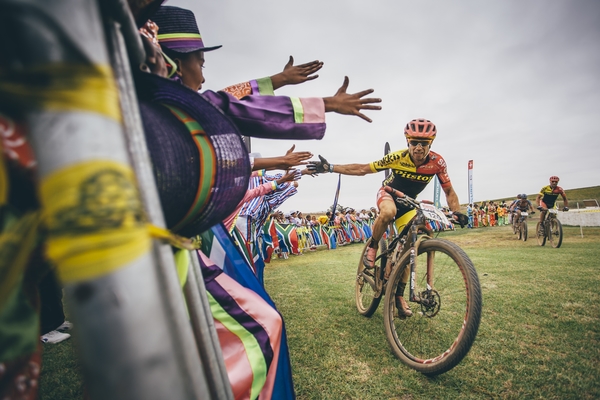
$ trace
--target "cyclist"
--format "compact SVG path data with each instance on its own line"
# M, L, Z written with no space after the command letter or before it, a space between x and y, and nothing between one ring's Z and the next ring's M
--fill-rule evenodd
M568 201L565 193L563 189L558 186L559 178L558 176L552 176L549 178L550 184L543 187L538 194L536 198L536 201L538 205L538 209L540 210L540 222L543 222L548 209L555 207L555 203L558 195L562 196L564 203L563 211L568 211Z
M526 194L520 194L511 206L513 214L513 225L516 225L520 219L521 215L521 212L531 211L532 216L535 213L531 201L528 199Z
M377 194L377 205L380 211L373 225L372 239L362 261L366 268L373 268L379 243L389 223L396 220L400 232L403 227L416 215L416 211L407 207L398 207L390 194L384 190L384 186L389 186L402 192L411 197L415 198L436 175L444 191L448 205L453 213L453 217L462 227L468 224L468 217L460 212L460 206L458 197L452 186L448 175L445 160L440 155L430 150L437 133L436 127L431 121L424 119L414 119L407 124L404 130L404 134L407 141L408 148L387 154L382 159L366 164L331 164L323 157L319 155L320 161L309 162L308 168L316 173L331 172L347 175L361 176L386 170L391 168L392 173L384 180ZM396 306L400 317L408 317L412 315L412 311L403 297L406 284L408 280L409 268L402 278L396 294Z
M510 203L508 207L509 215L509 224L513 224L514 211L516 203L521 200L521 194L517 194L517 198Z

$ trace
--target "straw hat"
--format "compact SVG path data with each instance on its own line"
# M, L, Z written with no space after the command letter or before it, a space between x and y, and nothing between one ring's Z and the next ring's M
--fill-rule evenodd
M246 192L250 175L250 165L245 146L236 126L218 109L198 93L176 82L154 75L140 72L136 74L136 84L144 130L162 206L168 228L181 235L193 236L211 227L231 214Z

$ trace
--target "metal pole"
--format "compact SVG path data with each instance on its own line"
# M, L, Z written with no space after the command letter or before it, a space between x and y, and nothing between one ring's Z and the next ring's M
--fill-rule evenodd
M0 0L2 12L16 29L9 68L18 76L30 77L19 82L26 90L18 91L14 103L21 101L29 130L28 137L37 156L41 200L46 218L48 252L65 284L67 302L73 322L87 390L92 399L146 400L211 398L198 359L196 368L190 368L193 358L184 358L190 340L181 342L180 326L172 326L174 320L181 320L173 303L165 300L164 290L171 287L168 274L161 274L150 247L149 237L140 220L139 194L135 190L118 109L110 77L109 61L97 3L93 0L36 0L22 1ZM112 212L101 217L93 213L99 210ZM189 378L196 373L194 382Z
M131 14L123 12L123 1L113 0L105 6L108 11L117 10L117 15L121 17L121 24L109 17L107 22L111 57L119 87L121 107L123 114L126 141L144 205L150 222L157 226L166 227L148 153L130 67L130 59L127 54L138 54L143 51L139 35L131 35L133 21ZM175 343L177 355L185 365L183 375L193 388L196 398L207 398L206 389L211 386L210 371L204 371L185 305L176 272L171 246L154 243L154 250L157 272L161 286L160 291L168 311L167 315L168 323L176 338ZM135 60L131 60L131 65L141 67Z
M577 205L578 213L580 216L580 233L582 238L584 237L583 232L582 225L583 221L583 217L581 212L580 211L579 202L577 202Z

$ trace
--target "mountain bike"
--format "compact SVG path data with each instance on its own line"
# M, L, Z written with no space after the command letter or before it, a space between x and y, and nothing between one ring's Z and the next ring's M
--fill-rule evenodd
M525 211L521 211L520 217L517 219L515 214L515 220L513 229L517 235L517 239L520 240L526 241L528 237L528 228L527 223L528 213Z
M415 216L398 235L380 241L374 268L368 269L364 267L361 257L357 273L355 289L357 310L363 315L368 317L374 314L385 293L384 312L384 323L387 340L394 354L406 365L428 376L434 376L448 371L458 364L468 353L476 337L481 317L482 297L477 273L472 262L464 251L450 241L432 237L434 232L453 228L451 224L443 213L426 201L418 201L390 188L391 193L399 205L412 208ZM395 302L398 286L408 268L410 279L408 300L416 306L412 317L398 317Z
M543 221L537 223L536 228L537 241L540 246L544 246L547 239L553 248L558 248L561 246L563 237L562 225L557 217L558 211L554 208L549 208ZM543 207L538 207L538 210L543 211Z

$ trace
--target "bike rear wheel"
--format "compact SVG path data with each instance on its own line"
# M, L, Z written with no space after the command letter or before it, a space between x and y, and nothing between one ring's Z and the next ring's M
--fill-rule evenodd
M538 222L536 226L536 233L537 241L540 246L544 246L546 241L546 236L545 227L543 223L542 222Z
M355 297L357 309L360 314L366 317L371 317L378 307L380 303L383 293L383 285L381 281L383 276L382 272L388 259L385 256L375 262L375 267L371 269L364 268L363 259L364 253L366 252L371 239L368 240L360 256L355 285ZM377 256L387 251L387 243L385 239L380 239Z
M527 240L528 236L528 230L527 221L523 221L522 223L521 221L521 238L524 242Z
M482 301L481 290L477 274L472 262L464 251L449 241L438 239L429 239L420 244L417 257L417 269L415 273L415 294L419 291L421 299L429 299L428 304L409 303L413 309L412 317L401 319L396 317L395 297L396 289L405 268L410 268L410 258L408 254L404 256L390 278L385 292L384 321L387 340L394 354L406 365L428 376L433 376L446 372L458 364L468 353L476 337L481 317ZM428 260L432 266L431 290L427 290L427 276ZM405 297L409 297L407 284Z
M549 229L548 238L553 248L558 248L561 246L563 237L562 225L558 219L552 218L549 223Z

